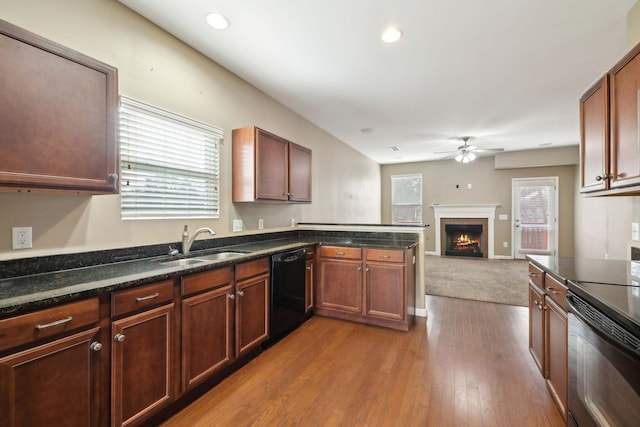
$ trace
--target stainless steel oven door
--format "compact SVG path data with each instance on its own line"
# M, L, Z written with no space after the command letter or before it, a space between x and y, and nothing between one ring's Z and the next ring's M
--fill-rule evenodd
M568 343L568 365L569 415L579 427L627 427L640 427L640 357L624 345L624 333L629 334L592 306L577 296L570 294L566 297L569 308Z

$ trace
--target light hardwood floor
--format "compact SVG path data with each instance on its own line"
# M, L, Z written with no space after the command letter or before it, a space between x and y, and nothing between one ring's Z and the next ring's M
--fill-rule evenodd
M528 352L528 308L498 304L428 296L428 322L421 318L409 332L400 332L316 316L166 422L164 426L469 426L564 426L561 416L553 404L541 375Z

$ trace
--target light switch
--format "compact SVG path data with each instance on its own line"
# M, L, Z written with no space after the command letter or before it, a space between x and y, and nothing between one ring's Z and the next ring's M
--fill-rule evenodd
M640 240L640 224L635 222L633 223L632 224L632 240L636 240L636 241Z
M499 214L499 220L508 220L508 215L506 214Z

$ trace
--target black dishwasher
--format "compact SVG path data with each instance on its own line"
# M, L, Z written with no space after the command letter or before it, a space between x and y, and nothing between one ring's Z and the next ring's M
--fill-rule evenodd
M282 338L305 321L306 294L305 290L306 252L304 248L283 253L276 254L271 256L270 331L270 337L266 344L270 345Z

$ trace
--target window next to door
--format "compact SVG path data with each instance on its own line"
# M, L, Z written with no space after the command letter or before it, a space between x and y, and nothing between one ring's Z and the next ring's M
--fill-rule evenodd
M392 203L392 224L422 224L422 174L409 174L405 175L391 175Z

